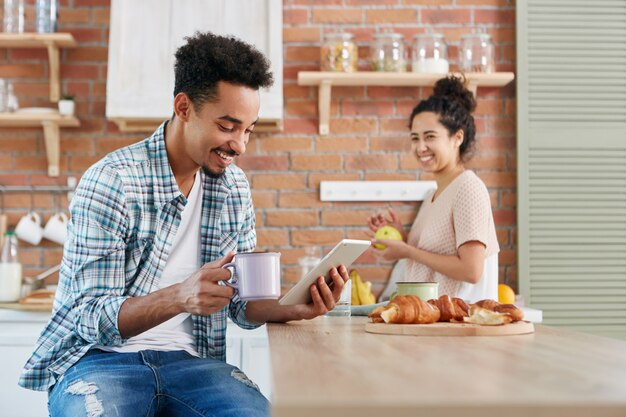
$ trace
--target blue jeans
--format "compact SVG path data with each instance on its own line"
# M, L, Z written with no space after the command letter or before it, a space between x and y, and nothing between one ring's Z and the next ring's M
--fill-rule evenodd
M49 393L48 405L50 416L97 417L169 416L254 417L269 416L269 403L254 384L237 368L218 360L197 358L183 351L167 352L148 350L135 353L115 353L92 350L71 367Z

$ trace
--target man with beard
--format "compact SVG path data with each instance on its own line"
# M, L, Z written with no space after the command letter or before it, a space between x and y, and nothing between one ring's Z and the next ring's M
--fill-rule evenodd
M234 158L244 154L249 137L257 122L260 105L258 89L273 84L268 60L253 47L237 39L196 32L176 53L173 115L147 139L107 155L84 173L71 204L71 217L53 313L21 375L20 386L49 392L49 415L138 416L268 416L269 403L241 371L225 363L225 338L227 317L242 328L252 329L264 323L316 318L333 308L348 277L344 266L331 270L333 284L330 288L321 278L311 289L312 303L281 307L276 300L243 302L231 287L222 284L231 277L229 271L221 267L232 260L233 252L251 252L256 246L255 219L249 184L242 170L233 165Z

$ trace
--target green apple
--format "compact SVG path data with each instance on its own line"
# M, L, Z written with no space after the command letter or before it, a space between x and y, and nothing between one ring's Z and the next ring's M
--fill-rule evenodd
M393 240L397 240L402 241L403 239L402 235L396 228L386 225L381 227L376 231L374 236L378 240L388 239ZM373 246L381 250L386 248L386 245L381 244L377 243Z

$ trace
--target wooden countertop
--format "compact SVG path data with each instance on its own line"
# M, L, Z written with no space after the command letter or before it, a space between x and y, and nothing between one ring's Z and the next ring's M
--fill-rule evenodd
M626 416L626 342L597 336L538 325L534 334L513 336L487 337L429 337L371 334L364 331L366 317L320 317L315 320L268 325L273 384L272 408L274 417L365 417L472 416L499 415L509 417L535 416L568 417L599 415L605 417Z

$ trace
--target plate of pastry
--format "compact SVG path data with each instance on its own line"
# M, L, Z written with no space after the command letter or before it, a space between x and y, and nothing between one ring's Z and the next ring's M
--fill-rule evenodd
M384 301L379 303L367 305L361 305L351 306L351 315L356 316L366 316L370 314L376 307L387 305L388 301Z

